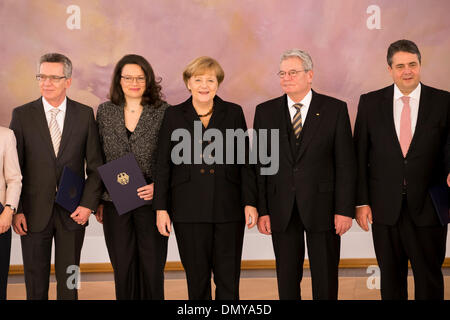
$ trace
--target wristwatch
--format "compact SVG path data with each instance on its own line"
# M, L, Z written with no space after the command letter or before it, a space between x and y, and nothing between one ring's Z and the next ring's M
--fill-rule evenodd
M13 206L9 204L5 204L5 207L10 207L13 211L13 213L14 215L17 211L17 209Z

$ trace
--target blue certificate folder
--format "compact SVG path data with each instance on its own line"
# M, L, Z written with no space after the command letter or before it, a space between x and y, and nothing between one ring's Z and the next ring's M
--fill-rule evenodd
M449 187L445 184L441 184L431 187L429 190L430 195L437 213L440 220L441 224L445 226L446 224L450 223L449 208Z
M126 213L141 206L151 204L151 201L141 199L137 194L137 189L146 185L147 183L132 152L122 157L112 161L98 168L99 173L114 204L119 215L125 214Z
M0 202L0 213L2 213L4 209L4 207Z
M85 179L81 177L76 173L66 166L65 166L62 173L57 191L56 198L55 202L70 212L74 212L79 205L84 189Z

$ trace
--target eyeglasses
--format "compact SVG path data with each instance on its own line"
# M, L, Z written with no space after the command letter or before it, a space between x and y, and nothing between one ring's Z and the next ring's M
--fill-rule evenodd
M40 82L44 82L48 79L49 79L51 83L59 83L61 79L67 78L65 76L47 75L41 74L37 74L36 76L36 80Z
M284 71L279 71L277 74L281 79L285 77L287 74L291 77L295 77L298 73L305 71L306 73L306 70L290 70L286 72Z
M138 83L142 84L145 83L146 79L146 77L144 76L139 76L135 77L131 76L121 76L121 77L124 81L124 82L128 84L132 84L136 79L137 83Z

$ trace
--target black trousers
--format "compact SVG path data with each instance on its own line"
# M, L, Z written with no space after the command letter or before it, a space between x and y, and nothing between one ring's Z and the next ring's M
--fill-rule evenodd
M441 267L445 259L447 230L447 226L438 225L429 227L420 227L416 226L410 216L406 200L404 198L399 219L393 227L374 223L372 227L373 240L376 255L381 274L381 296L383 300L408 300L407 284L408 268L408 260L410 261L414 277L415 299L437 299L442 300L444 296L444 281Z
M211 271L213 274L213 279L216 286L215 295L216 300L239 300L239 291L240 269L245 222L214 223L174 223L174 229L179 250L181 261L186 272L189 300L212 300L211 285Z
M106 202L104 208L103 226L106 244L114 272L116 296L117 300L151 300L164 300L164 271L167 255L168 238L159 233L156 226L156 215L150 206L144 206L136 209L123 215L118 214L112 202Z
M0 235L0 300L6 300L7 294L7 285L8 277L10 262L11 240L11 228L6 232Z
M76 283L76 275L79 274L79 266L82 246L84 241L85 229L70 231L64 226L61 216L61 214L70 214L55 204L52 216L46 228L41 232L30 232L26 235L21 237L22 252L23 258L25 278L26 290L28 300L48 300L49 280L51 265L51 258L52 244L53 238L55 243L55 274L57 282L57 300L78 300L78 293Z
M305 252L305 232L308 251L312 282L312 291L313 299L330 300L336 300L338 296L338 268L340 256L340 236L336 235L334 229L321 232L307 232L302 223L295 204L291 219L286 230L280 233L272 232L272 239L276 261L276 267L279 296L280 300L296 300L301 299L301 290L300 285L303 275L303 267Z

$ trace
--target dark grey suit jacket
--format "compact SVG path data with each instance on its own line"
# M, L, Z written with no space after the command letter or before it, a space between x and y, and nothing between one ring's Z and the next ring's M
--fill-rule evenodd
M356 178L355 159L350 122L345 102L313 91L312 99L303 128L300 140L295 142L299 144L298 151L293 155L289 137L292 133L292 126L285 116L287 112L287 99L286 95L264 102L256 107L254 123L254 129L279 130L279 170L275 175L260 175L261 163L257 164L258 192L258 209L260 216L270 215L272 232L285 232L291 218L295 199L299 213L306 230L316 232L334 229L334 215L339 214L353 218L355 212L354 201ZM268 138L268 151L272 150L272 146Z
M28 230L32 232L40 232L47 226L53 211L56 189L60 179L64 166L68 166L81 177L87 177L80 205L96 211L101 193L101 181L96 168L102 164L102 158L97 128L92 108L67 98L67 106L59 152L57 158L55 155L45 114L41 97L34 101L14 109L10 126L16 135L18 155L23 177L23 187L18 212L23 212L27 219ZM65 225L69 230L77 230L86 226L79 225L70 218L70 212L61 217Z
M358 172L357 205L371 204L374 222L387 225L394 225L400 216L402 201L402 187L405 180L407 185L407 198L409 213L417 226L430 226L439 224L428 190L432 185L445 182L450 169L450 96L449 92L422 85L416 128L406 158L403 156L395 128L393 114L393 105L394 85L379 90L361 95L355 127L354 137L357 154Z
M187 130L190 134L190 141L186 140L195 152L194 144L198 145L201 153L211 141L195 141L194 122L200 120L193 106L192 97L181 104L168 108L164 117L159 136L157 167L158 171L155 177L155 193L152 207L156 210L168 210L174 222L191 223L218 223L242 221L245 219L244 210L245 205L256 206L256 184L253 170L249 164L240 164L237 160L238 151L235 143L233 155L234 163L228 163L224 160L222 165L218 163L208 164L204 160L199 164L194 164L194 157L200 156L190 152L190 164L183 163L175 164L171 158L172 151L179 142L171 140L173 131L181 128ZM247 127L242 109L239 105L222 100L219 96L214 96L214 109L207 128L220 131L222 137L226 137L226 130L230 129L247 131ZM224 143L223 159L226 159L229 151ZM248 153L248 140L247 138L246 150ZM202 126L202 135L206 131Z

